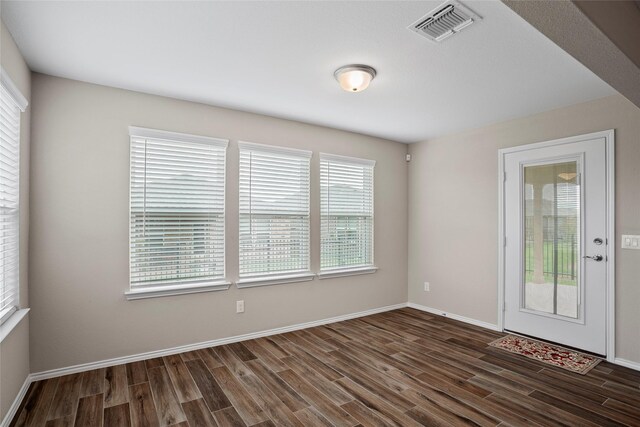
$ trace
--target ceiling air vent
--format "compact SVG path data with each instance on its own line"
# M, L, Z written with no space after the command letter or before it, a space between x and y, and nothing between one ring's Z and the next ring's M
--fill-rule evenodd
M435 42L441 42L452 35L457 33L482 18L460 3L453 1L449 1L435 9L410 26L409 29Z

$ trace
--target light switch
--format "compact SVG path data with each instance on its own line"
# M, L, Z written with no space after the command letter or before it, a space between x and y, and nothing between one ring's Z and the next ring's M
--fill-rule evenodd
M640 250L640 235L622 235L622 249L629 249Z

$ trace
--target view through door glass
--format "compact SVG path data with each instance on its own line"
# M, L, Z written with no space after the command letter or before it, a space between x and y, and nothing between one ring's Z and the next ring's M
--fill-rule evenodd
M580 221L580 190L577 161L529 166L524 166L524 264L524 309L573 318L578 318L579 291L580 281L579 275Z

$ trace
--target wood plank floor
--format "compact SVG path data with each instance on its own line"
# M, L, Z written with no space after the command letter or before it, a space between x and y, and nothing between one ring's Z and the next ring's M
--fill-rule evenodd
M356 319L289 333L50 379L32 384L13 422L12 426L191 426L330 426L343 427L366 426L537 425L544 426L640 426L640 373L603 362L584 377L486 346L502 334L407 308Z

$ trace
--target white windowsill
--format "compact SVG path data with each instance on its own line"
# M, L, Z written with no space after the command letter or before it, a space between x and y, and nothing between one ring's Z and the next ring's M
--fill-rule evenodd
M268 286L273 285L308 281L314 280L315 274L310 272L303 273L299 273L282 275L279 276L253 277L241 279L236 282L236 286L241 289L245 288L261 286Z
M7 318L5 322L0 325L0 343L4 340L21 321L27 314L31 310L28 308L24 309L20 309L16 311L8 318Z
M145 288L130 290L124 293L127 300L133 300L187 294L206 292L225 290L229 289L231 282L225 281L220 281L189 285L179 285L161 286Z
M356 275L370 274L375 273L379 268L375 266L369 266L367 267L362 267L341 269L321 271L318 275L319 279L324 279L340 277Z

